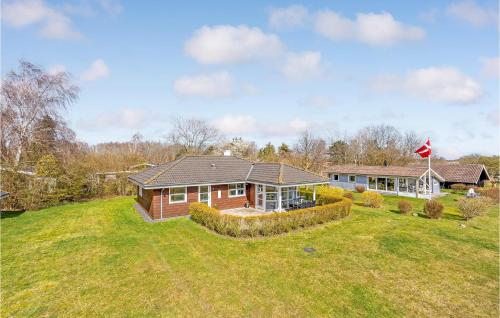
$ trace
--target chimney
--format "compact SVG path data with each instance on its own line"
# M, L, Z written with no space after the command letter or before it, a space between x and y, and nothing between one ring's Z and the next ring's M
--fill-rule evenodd
M224 156L231 156L232 154L231 155L231 150L224 150Z

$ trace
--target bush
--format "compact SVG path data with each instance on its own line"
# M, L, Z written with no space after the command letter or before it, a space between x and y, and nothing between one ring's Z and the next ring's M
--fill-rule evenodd
M443 211L444 208L442 204L436 200L432 199L433 200L428 200L424 205L424 211L423 211L429 218L434 219L438 219L442 217Z
M467 185L460 183L456 183L458 184L453 184L449 187L454 191L464 191L468 190L469 187Z
M239 216L223 214L217 209L209 207L205 204L201 203L192 203L189 208L189 212L192 220L220 234L236 237L249 237L274 235L288 232L293 230L327 222L339 219L349 215L352 202L344 197L338 202L328 204L321 206L284 212L278 212L254 216L243 217Z
M478 192L479 192L481 196L490 198L495 203L499 203L500 195L500 188L488 188L490 189L479 188Z
M479 197L477 198L462 198L457 201L457 206L463 217L466 220L472 219L473 217L480 216L484 214L489 205L489 198L483 198Z
M365 186L359 184L355 186L355 190L359 193L361 193L365 192L366 188L365 190Z
M336 202L341 201L344 194L344 190L340 188L334 187L332 187L328 185L321 185L323 186L318 186L316 189L316 200L318 205L322 205Z
M361 198L362 201L364 206L368 207L379 208L384 201L384 199L382 195L376 192L373 192L370 191L362 193Z
M412 205L410 201L404 200L402 200L398 202L398 207L399 211L403 214L408 214L412 209Z
M349 192L345 192L347 193L344 193L343 197L347 198L351 200L355 200L354 199L353 193Z

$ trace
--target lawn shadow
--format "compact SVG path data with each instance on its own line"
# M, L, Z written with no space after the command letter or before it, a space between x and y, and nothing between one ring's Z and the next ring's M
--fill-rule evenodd
M449 220L453 220L464 221L463 217L462 217L459 215L454 214L450 214L444 213L442 218L445 219Z
M1 211L0 216L1 219L4 219L17 217L21 215L26 212L24 210L22 211L10 211L6 210L8 211Z

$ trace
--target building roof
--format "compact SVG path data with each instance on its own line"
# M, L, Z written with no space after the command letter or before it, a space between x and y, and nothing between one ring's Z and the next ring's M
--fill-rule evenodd
M321 183L326 181L324 177L283 163L254 163L246 181L253 182L281 185Z
M446 182L451 182L466 183L475 184L482 180L491 180L489 175L484 165L480 164L443 164L439 165L433 165L432 169L438 173L444 178ZM483 178L480 177L483 175Z
M9 196L9 193L4 191L0 191L0 199L1 199L5 198Z
M325 178L310 172L305 171L288 165L277 163L253 163L247 160L231 156L184 156L176 160L159 165L129 176L130 180L144 187L164 187L186 185L225 183L244 182L253 182L282 185L289 184L300 184L323 183L328 182Z
M330 166L327 170L328 173L350 174L359 175L366 175L389 176L413 177L417 178L423 175L428 171L428 167L418 167L395 166L367 166L345 165L333 165L335 166ZM444 181L444 179L435 169L431 169L434 176L439 180Z

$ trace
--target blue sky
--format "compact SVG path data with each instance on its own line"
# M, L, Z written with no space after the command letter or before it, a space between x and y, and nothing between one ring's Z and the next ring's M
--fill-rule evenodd
M301 131L308 129L316 135L329 139L349 135L365 125L388 124L403 130L414 130L423 138L430 137L439 154L449 158L473 152L498 154L498 103L498 6L496 1L346 1L270 2L210 1L188 2L161 1L151 2L106 0L58 1L25 0L19 1L5 0L2 9L2 73L16 67L19 59L25 59L40 65L51 71L67 70L81 89L80 98L64 115L81 140L91 143L128 140L137 131L149 139L160 140L169 132L171 119L179 116L203 118L222 130L228 138L238 136L253 140L261 145L267 141L292 143Z

